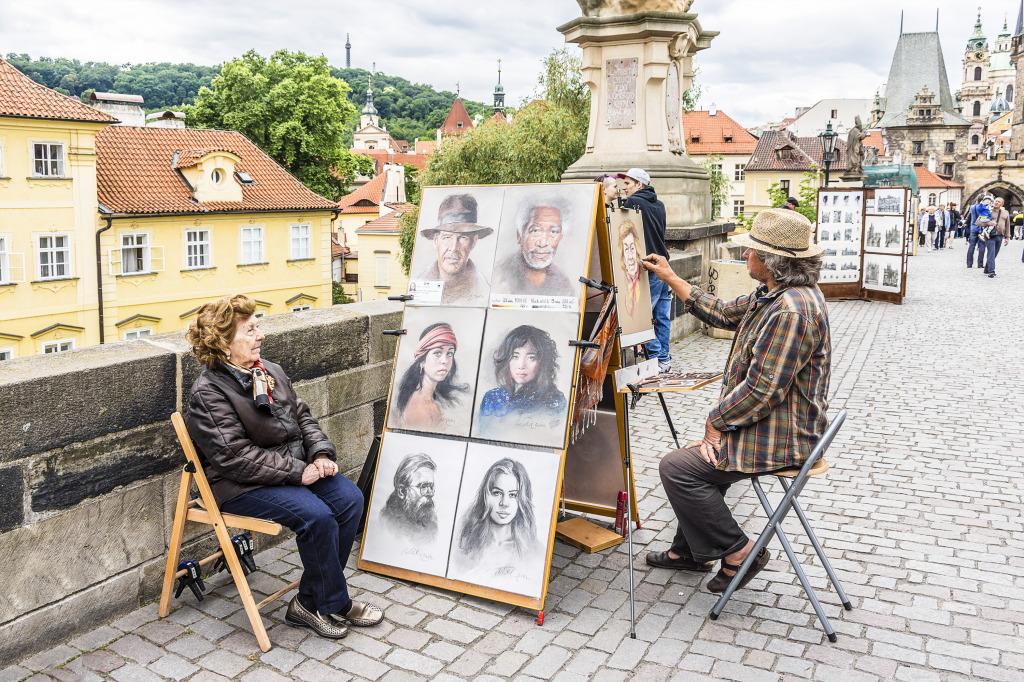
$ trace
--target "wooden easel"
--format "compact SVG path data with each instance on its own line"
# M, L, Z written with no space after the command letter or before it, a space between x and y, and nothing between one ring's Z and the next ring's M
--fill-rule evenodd
M220 550L198 561L200 567L224 557L261 650L265 652L272 648L259 611L299 585L298 579L256 604L228 532L229 527L277 536L282 530L282 526L275 522L255 518L220 513L212 492L180 413L174 412L171 419L187 461L183 468L168 554L158 614L165 618L169 613L175 580L184 576L187 571L178 569L186 520L212 525L220 545ZM191 495L193 481L198 486L199 498L193 499Z

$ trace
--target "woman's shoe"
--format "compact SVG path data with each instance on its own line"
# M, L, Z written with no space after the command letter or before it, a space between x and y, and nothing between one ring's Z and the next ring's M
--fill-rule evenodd
M712 579L707 583L707 588L710 592L717 593L721 593L725 591L740 567L732 565L722 559L722 567ZM770 554L766 548L763 548L740 582L737 589L743 588L765 567L770 559ZM734 575L729 575L725 574L723 569L734 571Z
M348 629L346 625L331 617L323 617L319 613L309 611L301 604L296 596L291 600L286 613L285 619L288 623L313 630L322 637L334 639L340 639L347 635Z
M358 601L353 601L350 609L347 614L333 614L332 618L339 622L346 621L353 626L362 627L370 627L383 622L384 614L380 608L364 602Z

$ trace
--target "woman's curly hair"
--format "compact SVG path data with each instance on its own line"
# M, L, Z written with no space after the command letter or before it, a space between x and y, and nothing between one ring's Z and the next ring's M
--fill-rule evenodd
M213 367L216 363L226 360L229 346L235 335L238 323L251 317L255 312L255 301L244 294L235 294L206 303L199 308L195 320L189 325L186 335L186 339L192 347L192 351L200 363L208 367Z

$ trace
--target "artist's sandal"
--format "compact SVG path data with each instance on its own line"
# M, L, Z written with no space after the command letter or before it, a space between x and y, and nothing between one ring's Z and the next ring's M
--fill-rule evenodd
M707 583L707 589L713 593L720 593L725 592L732 580L735 574L740 568L740 566L728 564L723 557L722 562L722 567L712 579ZM760 571L764 569L770 559L770 554L766 548L762 548L762 550L741 580L737 589L744 588ZM733 575L727 575L724 570L734 571Z
M353 626L362 627L369 627L382 623L384 616L383 610L365 602L357 601L353 601L350 609L347 614L333 614L333 618L340 621L344 621Z
M713 562L703 563L691 559L681 558L672 558L666 550L661 552L649 552L646 557L646 563L654 567L699 572L709 572L713 567Z

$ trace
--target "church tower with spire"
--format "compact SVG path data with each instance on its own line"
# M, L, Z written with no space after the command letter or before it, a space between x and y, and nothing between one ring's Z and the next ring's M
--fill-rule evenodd
M501 82L501 61L499 58L498 63L498 79L494 89L493 98L493 110L495 114L503 114L505 106L504 103L504 88Z
M960 99L962 107L962 116L972 123L968 135L968 155L980 154L984 147L986 126L989 107L993 99L992 87L989 80L990 56L988 42L982 28L980 6L973 32L967 42L963 64L963 80L960 92Z

